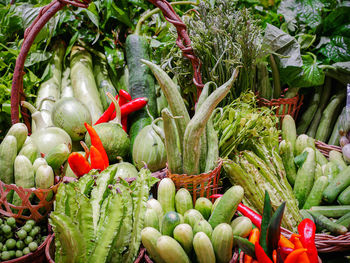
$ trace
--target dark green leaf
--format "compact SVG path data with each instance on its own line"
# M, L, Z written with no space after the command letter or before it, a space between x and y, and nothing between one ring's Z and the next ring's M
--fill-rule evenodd
M350 61L346 62L340 62L334 63L331 67L327 68L326 75L338 80L340 82L344 84L345 85L347 85L347 83L350 83Z
M112 2L111 4L113 12L114 13L112 13L115 18L126 25L133 28L134 26L130 20L129 17L126 12L119 8L115 3L116 2Z
M267 256L268 255L272 260L272 254L273 250L277 250L280 237L280 228L283 215L285 208L286 202L283 202L276 210L270 220L267 232L268 250Z
M330 38L330 42L324 45L319 51L319 53L323 55L325 57L325 61L328 63L333 62L341 62L350 61L350 38L346 37L339 36L335 36Z
M345 2L339 4L324 20L322 24L323 24L323 32L327 35L335 35L334 32L336 30L340 27L345 24L349 24L350 20L350 15L349 17L350 11L350 1L343 1Z
M299 3L297 11L298 11L298 15L297 16L300 21L304 24L310 28L315 30L317 26L321 24L322 20L321 13L324 6L324 4L319 0L302 0L297 2L299 2Z
M24 65L25 67L29 67L37 63L41 62L46 61L50 58L52 54L49 52L47 52L39 50L38 51L34 51L29 54L26 60Z
M259 243L266 253L267 253L268 249L267 238L267 232L269 224L272 214L272 208L270 199L269 195L267 191L265 191L265 195L263 212L261 226L260 236Z
M304 152L294 158L294 162L299 169L303 164L307 158L308 154L307 150L306 152L305 150Z
M307 49L313 44L316 39L316 35L313 35L301 33L302 34L297 35L297 39L301 49Z

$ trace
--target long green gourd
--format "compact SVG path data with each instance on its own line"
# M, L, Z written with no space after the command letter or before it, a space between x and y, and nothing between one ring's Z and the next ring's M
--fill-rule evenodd
M184 102L178 89L176 84L172 80L160 67L147 60L141 59L141 62L145 64L150 68L157 80L168 102L171 113L175 116L181 116L182 118L175 119L176 126L178 131L180 142L180 148L182 152L183 147L183 143L185 131L187 126L190 121L190 117Z
M17 155L17 141L15 137L11 135L7 135L4 139L0 145L0 180L4 182L5 184L9 184L14 183L14 165L15 159Z
M238 75L238 69L236 68L233 73L230 79L220 87L215 90L203 103L199 110L190 121L187 126L185 131L183 143L183 162L184 172L189 175L198 174L200 171L199 163L200 155L200 150L199 150L201 134L202 134L211 115L215 108L218 104L226 95L230 90L232 86Z

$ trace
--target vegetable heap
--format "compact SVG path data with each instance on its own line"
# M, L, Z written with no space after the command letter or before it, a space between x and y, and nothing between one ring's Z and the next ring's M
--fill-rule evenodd
M56 195L56 202L55 211L51 213L49 221L53 228L55 235L55 243L56 247L55 262L134 262L141 242L141 231L143 227L146 208L146 203L149 193L150 188L157 180L150 176L150 172L143 168L139 173L137 179L130 185L125 181L121 179L117 171L118 166L110 166L100 173L96 170L92 170L76 182L72 182L68 184L61 184Z
M47 237L47 225L37 225L34 220L30 220L26 221L24 225L16 223L15 218L11 217L2 217L0 220L0 262L22 257L23 256L35 252L38 248L45 240Z

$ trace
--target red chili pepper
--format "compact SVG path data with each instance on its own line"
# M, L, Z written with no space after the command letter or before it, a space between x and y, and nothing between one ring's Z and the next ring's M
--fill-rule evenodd
M125 104L120 107L121 111L121 116L123 117L127 116L131 113L141 109L147 105L148 101L148 99L144 97L140 97L132 100L129 102ZM112 115L111 114L111 119L113 119L116 117L116 113L114 111Z
M91 168L94 169L100 169L98 170L103 171L106 167L103 158L101 154L96 147L92 146L91 146L90 150Z
M122 89L120 91L119 89L119 94L120 98L119 101L119 105L121 106L127 103L127 102L132 100L132 98L130 94L126 91Z
M82 154L75 152L74 152L70 154L68 158L68 162L70 167L76 176L79 178L90 171L91 169L90 163L88 162Z
M256 243L255 244L255 254L257 259L259 263L273 263L273 261L268 257L263 249L258 242Z
M318 255L317 250L315 244L315 236L316 228L315 223L311 220L307 218L306 217L298 226L298 232L300 235L300 240L304 248L308 249L307 254L309 259L311 263L318 263Z
M125 132L127 132L127 117L122 117L121 121L122 127Z
M304 248L299 248L290 253L285 260L284 263L307 263L301 259L300 256L308 250Z
M115 107L113 103L111 103L107 109L95 123L94 125L96 125L102 123L108 122L110 120L113 113L115 109ZM115 99L118 100L118 95L117 96L116 94Z
M85 126L90 136L91 140L91 145L95 147L100 153L104 161L105 168L109 166L109 162L108 157L100 139L100 138L94 128L89 125L90 124L84 123ZM91 151L91 149L89 150ZM91 152L89 153L91 154Z

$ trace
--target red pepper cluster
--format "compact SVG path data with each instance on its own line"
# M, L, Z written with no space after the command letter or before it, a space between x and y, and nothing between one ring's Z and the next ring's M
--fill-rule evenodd
M86 152L85 156L79 153L75 152L71 153L68 158L68 162L72 170L78 178L89 172L92 169L97 169L102 171L109 166L109 162L108 157L100 139L95 129L85 122L84 124L90 136L91 140L91 144L90 151L87 149L85 150ZM90 158L91 164L88 162L89 154Z
M315 239L316 225L311 219L304 219L298 226L298 230L299 234L292 234L290 238L288 239L281 234L278 243L278 253L275 249L272 254L272 259L267 255L265 251L259 243L259 238L262 221L262 216L257 213L248 207L240 203L237 209L242 215L248 217L257 228L252 230L249 237L249 241L255 245L255 253L257 260L255 260L251 257L245 254L244 263L277 263L277 252L283 261L278 262L291 263L318 263L318 255L315 243ZM210 196L212 198L218 198L223 195L218 194Z
M126 91L121 89L119 92L119 96L118 95L114 98L117 100L120 107L121 113L121 123L123 128L126 133L127 131L127 118L129 114L136 111L141 109L147 105L148 99L144 97L137 98L132 100L131 95L127 92ZM105 112L104 112L94 125L95 125L113 120L116 116L115 106L112 102ZM119 97L119 101L118 100Z

